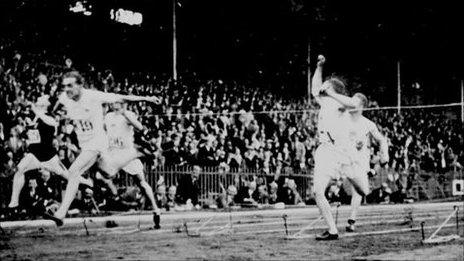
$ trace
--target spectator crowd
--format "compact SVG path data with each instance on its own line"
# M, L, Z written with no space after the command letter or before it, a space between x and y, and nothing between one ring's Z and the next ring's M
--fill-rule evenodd
M290 175L296 173L309 175L313 165L313 154L318 140L316 127L317 105L299 98L273 92L250 83L229 82L220 80L203 80L194 74L188 75L175 82L166 77L147 73L115 74L110 70L101 70L89 65L79 67L85 77L89 88L110 92L149 96L156 95L163 99L160 105L149 105L141 102L129 104L127 109L135 112L147 130L144 134L152 148L154 158L146 163L154 170L169 167L184 167L195 166L196 171L212 167L223 172L238 172L245 169L252 170L262 175ZM64 57L56 57L46 53L23 53L16 51L10 42L0 42L0 151L1 208L5 207L9 199L9 187L18 162L27 150L23 132L33 114L27 104L43 94L50 95L52 102L56 100L61 88L60 81L63 72L72 70L76 67L71 59ZM462 125L443 110L406 110L399 114L395 111L381 110L366 112L366 116L376 123L381 131L388 139L390 147L390 158L389 167L399 173L417 173L421 170L439 173L444 173L453 169L461 169L464 162L464 141ZM293 179L276 179L269 182L254 178L224 187L217 199L217 206L228 206L239 203L244 204L285 202L289 204L297 204L306 201L295 190L296 185ZM177 186L167 187L163 180L157 182L156 192L159 202L167 208L174 207L176 202L193 206L199 205L197 197L184 195L199 190L197 178L193 175L187 180L178 182ZM79 148L72 124L57 115L56 119L60 123L54 144L64 165L68 168L79 153ZM59 201L60 197L56 192L62 181L53 179L47 171L39 171L28 180L24 202L34 202L33 198L40 195L48 200ZM140 190L127 188L118 195L118 202L128 202L123 206L130 208L130 203L140 200ZM93 204L110 204L107 202L91 202L94 193L107 193L83 190L76 203L80 209ZM372 173L379 170L379 151L372 145Z

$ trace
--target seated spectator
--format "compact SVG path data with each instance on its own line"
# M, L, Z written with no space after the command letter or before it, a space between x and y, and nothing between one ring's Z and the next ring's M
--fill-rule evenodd
M242 186L239 190L235 198L235 201L243 206L257 206L258 202L257 203L258 197L258 193L256 190L256 182L252 181L248 181L244 183L247 185Z
M390 196L392 193L392 192L387 183L382 183L381 187L378 188L373 190L372 191L366 198L367 203L375 203L380 204L378 203L388 204L390 201Z
M169 187L168 192L166 199L166 210L172 209L176 207L178 204L178 200L176 194L177 196L177 187L173 185Z
M33 178L32 180L32 178L28 180L28 185L26 189L21 192L20 202L20 206L21 206L25 209L27 213L34 216L34 215L38 214L38 211L37 206L40 200L40 196L38 191L37 189L38 185L37 183L37 179Z
M285 182L283 186L283 190L284 192L279 200L287 205L296 205L300 203L304 203L301 197L296 189L296 184L294 180L292 179L285 178Z
M60 189L61 182L59 181L60 177L56 176L52 176L50 172L46 170L43 169L39 171L40 175L41 175L37 182L38 182L38 190L41 197L42 198L47 201L55 201L59 202L61 200Z
M131 186L124 189L122 190L124 191L119 192L120 198L120 200L121 210L125 211L130 210L135 210L140 209L140 208L143 204L144 197L139 187L137 186Z
M168 199L166 195L166 186L162 184L163 185L158 185L157 189L156 187L155 199L159 208L164 208L168 211L170 210L170 206L168 204Z
M230 207L235 206L235 202L234 199L237 194L237 188L233 185L229 185L226 191L225 188L224 188L222 183L220 184L221 190L221 194L219 194L219 195L216 201L217 201L217 204L218 208L226 208Z
M349 196L348 195L344 188L343 181L341 178L334 183L329 186L326 190L326 191L325 195L329 202L330 203L338 202L342 204L350 204L351 197Z
M194 166L192 174L188 175L182 175L178 182L177 191L177 199L179 204L187 204L188 200L195 208L199 208L199 201L198 201L200 193L199 180L199 176L202 169L198 166Z
M20 197L20 206L25 209L28 214L34 216L43 213L47 207L58 202L60 199L59 191L57 185L61 183L51 182L51 177L50 172L43 170L39 172L31 172L29 176L33 176L28 181L28 185L26 189L21 192ZM38 177L36 176L41 175Z
M390 196L390 200L392 203L396 203L401 204L406 202L410 202L407 200L407 196L406 189L402 187L401 187L397 189L399 190L393 192Z
M293 199L294 199L293 204L294 205L298 205L305 204L301 196L297 190L297 186L294 180L293 179L289 179L288 184L287 184L289 189L290 189Z
M267 187L263 184L259 186L258 185L257 192L257 202L258 204L262 204L266 205L269 204L269 195L267 191Z
M273 204L277 203L278 195L277 197L278 186L276 182L274 181L269 184L269 198L268 202L269 204Z
M256 181L257 187L257 196L256 196L258 204L269 204L269 195L267 187L264 181L263 177L258 177Z
M96 209L95 202L93 198L94 194L93 190L87 188L83 190L78 190L76 197L72 203L68 212L68 214L91 213L95 214L96 213ZM121 210L121 208L116 208L116 206L114 210Z

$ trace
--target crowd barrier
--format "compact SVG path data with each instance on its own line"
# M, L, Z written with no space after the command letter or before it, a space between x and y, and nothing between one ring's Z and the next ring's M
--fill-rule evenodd
M307 196L310 196L310 190L312 186L312 173L296 173L292 171L287 171L278 175L272 172L267 174L259 170L247 169L232 169L225 172L223 168L215 167L202 167L198 174L198 183L200 191L199 199L203 202L212 200L220 193L222 193L221 184L226 190L229 185L235 185L238 191L246 182L255 179L261 179L264 184L268 185L278 176L282 183L287 179L294 179L297 191L303 199ZM196 172L192 166L186 167L170 167L151 169L146 166L146 175L147 181L155 191L159 178L163 177L167 189L171 186L177 186L180 180L184 178L188 175L192 175ZM134 185L133 179L128 175L120 175L116 183L120 186L129 186Z
M247 169L238 169L226 171L218 167L202 167L198 174L198 183L200 190L200 198L206 201L213 199L221 192L221 184L226 188L231 184L235 185L238 189L254 177L263 179L264 184L268 185L277 177L282 180L291 179L295 181L297 191L303 199L313 197L312 192L313 178L312 171L301 172L293 171L288 171L283 173L277 174L275 172L265 173L259 170ZM404 186L407 187L407 178L411 182L406 193L417 200L425 200L447 198L452 197L452 181L456 179L463 179L463 171L455 169L446 173L441 174L419 171L415 174L407 173L400 173L396 172L392 169L387 170L383 169L370 179L371 187L374 188L380 187L382 183L386 183L395 192L398 188L398 179L405 178ZM191 175L196 171L191 167L171 167L152 169L147 167L146 172L146 176L149 183L155 190L158 180L162 176L166 187L177 186L180 179L187 175ZM133 185L132 179L127 175L121 175L118 181L119 186L128 186Z
M399 188L399 183L407 189L406 193L411 197L417 200L424 200L450 198L453 197L453 180L460 180L464 179L463 170L455 168L445 173L427 172L419 169L416 173L402 172L396 172L391 169L379 171L378 175L372 178L371 181L372 187L380 187L382 183L386 183L394 191Z
M275 172L265 173L259 170L245 169L234 169L226 171L222 168L216 167L202 167L198 174L199 196L202 202L206 202L215 198L218 194L222 192L221 183L225 189L230 185L235 185L238 189L254 177L262 179L263 183L267 185L274 180L277 175L280 179L282 184L285 179L293 179L296 185L296 189L302 198L312 198L312 180L313 176L311 171L302 172L290 171L286 171L278 175ZM412 175L411 184L408 189L407 194L417 200L424 200L446 198L453 197L452 188L453 180L461 180L464 178L463 171L455 169L444 174L440 174L420 171L416 174L406 173L400 174L391 169L379 171L377 175L370 179L372 189L380 187L382 183L387 183L394 192L397 189L398 179L405 178ZM159 179L163 177L166 190L171 186L177 186L180 180L188 175L192 175L195 171L193 167L175 167L153 168L146 166L146 177L149 184L156 190ZM0 175L0 205L3 209L7 205L10 197L13 175L8 176ZM130 175L119 175L115 182L117 186L122 187L134 185L134 181Z

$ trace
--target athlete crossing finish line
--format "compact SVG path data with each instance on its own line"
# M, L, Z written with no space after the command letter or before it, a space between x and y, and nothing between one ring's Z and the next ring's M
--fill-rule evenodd
M131 150L127 152L124 158L112 159L108 157L106 153L109 147L107 135L104 129L103 103L113 103L121 101L145 101L159 104L161 100L157 97L146 97L130 95L123 95L92 90L84 88L84 78L76 71L72 71L63 75L62 80L64 91L59 97L55 110L56 110L59 104L63 105L68 117L73 121L81 150L81 152L69 168L68 182L61 206L53 215L46 216L54 221L58 226L62 226L65 217L70 206L76 195L78 188L80 176L101 158L105 160L105 164L99 164L101 170L108 175L113 175L132 161L140 156L139 152L135 150ZM155 209L154 220L159 221L159 214Z
M367 103L365 96L359 93L352 97L346 96L346 88L344 83L336 77L332 77L322 82L322 71L325 60L325 56L319 55L316 69L312 81L312 94L320 106L318 118L319 145L314 154L315 165L314 170L314 190L316 203L329 228L326 232L316 236L316 240L338 240L338 231L328 202L325 196L325 191L330 181L345 177L351 182L353 188L352 211L347 231L354 232L354 224L357 210L361 202L362 196L366 196L369 191L367 172L369 164L369 155L367 147L369 134L381 144L382 162L388 162L388 147L385 140L373 123L361 115L362 109Z
M352 194L351 205L351 213L346 230L348 232L354 232L355 228L356 216L363 197L369 194L369 182L368 173L370 169L370 148L371 140L376 141L380 148L381 159L380 160L382 166L389 162L388 143L386 139L377 128L376 124L362 115L363 109L367 106L368 102L366 96L361 93L354 93L353 98L357 106L353 109L348 109L348 121L346 127L348 134L348 139L343 146L345 151L350 157L351 163L346 170L345 176L350 181Z

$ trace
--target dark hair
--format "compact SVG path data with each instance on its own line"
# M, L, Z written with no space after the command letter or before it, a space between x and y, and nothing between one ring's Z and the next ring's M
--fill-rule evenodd
M344 79L343 81L340 77L332 76L325 81L329 82L331 84L335 92L340 94L347 95L346 85Z
M68 71L70 72L66 72L62 77L62 79L69 78L75 78L77 84L83 85L85 81L84 82L84 77L77 71Z

